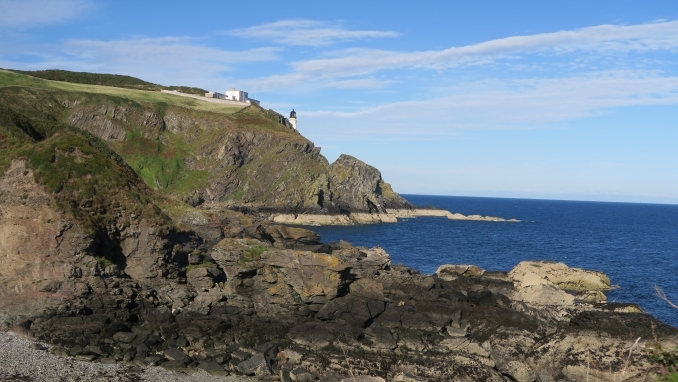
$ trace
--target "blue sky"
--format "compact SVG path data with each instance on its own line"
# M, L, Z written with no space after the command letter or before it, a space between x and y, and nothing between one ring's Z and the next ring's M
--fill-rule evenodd
M238 86L262 101L262 106L282 112L297 109L300 132L316 143L331 162L342 153L353 155L380 169L384 177L401 193L674 203L678 200L678 1L511 1L435 2L375 1L217 2L46 0L0 0L0 67L20 69L60 69L125 74L166 85L189 85L219 91Z

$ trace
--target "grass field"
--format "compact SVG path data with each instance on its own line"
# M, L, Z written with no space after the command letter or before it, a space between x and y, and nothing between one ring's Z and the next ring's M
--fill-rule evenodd
M139 102L163 103L205 111L216 112L227 114L232 114L242 109L242 107L205 102L195 99L154 91L149 91L94 85L90 85L46 80L4 70L0 70L0 87L19 86L23 87L58 90L102 94L124 98Z

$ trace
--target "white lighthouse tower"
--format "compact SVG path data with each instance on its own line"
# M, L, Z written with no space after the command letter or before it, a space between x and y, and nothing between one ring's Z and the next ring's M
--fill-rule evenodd
M296 131L297 128L297 122L296 113L293 108L293 110L290 113L289 121L292 126Z

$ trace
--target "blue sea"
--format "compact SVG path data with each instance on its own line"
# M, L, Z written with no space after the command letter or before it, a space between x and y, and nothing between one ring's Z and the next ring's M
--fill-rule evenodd
M434 273L440 264L474 264L488 270L508 271L522 260L557 260L573 267L602 271L619 287L607 294L609 301L637 303L643 310L678 328L678 312L655 296L654 285L660 286L671 300L678 304L678 205L565 201L521 199L410 195L402 195L417 206L431 206L465 214L477 214L520 219L520 223L462 221L431 217L401 220L396 224L382 224L341 227L309 227L321 236L324 242L344 240L360 246L382 246L390 255L393 263L401 263L427 274Z

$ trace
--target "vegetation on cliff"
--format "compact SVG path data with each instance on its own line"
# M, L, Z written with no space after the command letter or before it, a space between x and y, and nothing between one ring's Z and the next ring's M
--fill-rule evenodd
M185 93L191 94L204 95L207 91L203 89L195 87L179 86L164 86L152 83L130 76L125 75L79 72L52 69L52 70L25 71L17 70L10 70L13 72L19 73L43 79L49 80L83 84L106 86L144 90L154 91L165 90L174 90Z
M103 141L87 132L79 130L55 120L53 115L34 110L30 113L19 114L12 106L17 106L6 98L7 93L0 91L0 171L4 172L9 166L12 160L23 159L34 172L36 180L53 196L54 207L73 216L87 232L94 233L95 229L109 223L113 218L113 213L121 208L144 218L160 227L166 226L169 222L168 217L161 213L154 200L160 197L151 191L125 163L123 159L109 148Z
M261 210L320 213L377 212L389 207L400 208L410 206L382 180L378 170L350 156L342 156L331 166L315 146L296 131L281 123L279 113L253 105L237 108L151 91L69 83L46 80L6 71L0 71L0 98L5 106L18 116L40 116L36 119L64 127L68 125L101 138L116 153L152 188L177 200L183 200L194 206L206 201L234 203ZM144 85L129 79L124 79L131 86ZM82 76L93 83L97 77ZM114 83L113 78L99 83Z

